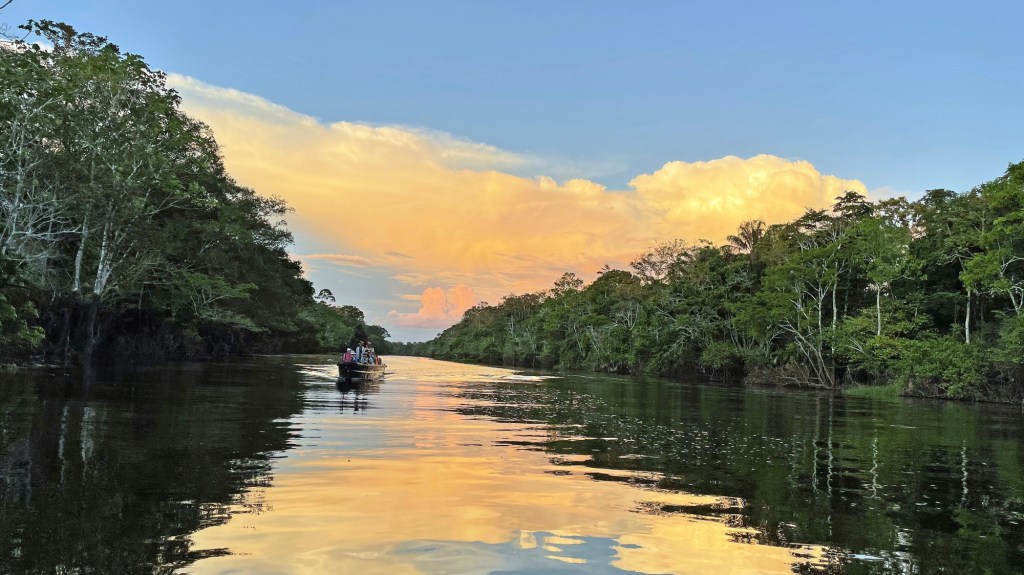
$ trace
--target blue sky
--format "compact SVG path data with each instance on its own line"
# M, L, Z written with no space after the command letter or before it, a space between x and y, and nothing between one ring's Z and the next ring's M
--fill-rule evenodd
M214 1L14 0L3 19L15 23L29 17L65 20L83 30L101 33L160 68L248 92L317 118L428 127L510 150L558 158L579 167L582 175L614 186L670 160L697 160L762 153L807 159L824 172L862 179L870 189L888 187L909 193L940 185L962 190L999 174L1008 163L1024 159L1024 37L1019 28L1024 9L1021 2L562 2Z
M1024 43L1022 2L613 2L591 1L455 2L206 1L16 0L0 13L0 21L14 24L29 18L63 20L82 30L105 35L124 49L144 56L151 65L213 87L235 89L328 125L337 122L402 127L422 135L435 133L512 155L513 160L488 158L501 172L522 177L582 178L615 191L628 191L637 175L656 173L669 162L706 162L729 156L748 158L761 154L810 162L819 173L862 182L868 192L916 195L935 186L964 190L1001 174L1007 164L1024 158ZM372 311L371 295L388 285L387 301L397 282L416 288L454 288L459 278L399 280L401 269L371 270L365 266L355 271L378 280L346 281ZM298 253L347 253L358 246L316 233L300 212L295 221ZM411 292L403 305L416 306ZM407 337L433 333L406 331ZM255 175L245 182L260 187Z

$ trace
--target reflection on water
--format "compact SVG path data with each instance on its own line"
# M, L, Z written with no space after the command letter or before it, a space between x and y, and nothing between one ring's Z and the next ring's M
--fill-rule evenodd
M529 573L1017 573L1024 562L1024 433L1019 409L939 403L877 403L829 397L586 376L561 377L409 358L389 358L390 374L384 382L337 384L329 357L296 357L121 373L82 391L44 374L4 378L0 400L0 573Z
M0 393L0 573L156 573L229 551L221 548L195 549L189 538L195 531L225 523L235 514L264 512L263 487L272 484L272 458L289 447L296 434L288 419L301 409L300 385L294 370L269 369L258 365L208 366L139 371L102 380L85 390L55 374L3 376Z

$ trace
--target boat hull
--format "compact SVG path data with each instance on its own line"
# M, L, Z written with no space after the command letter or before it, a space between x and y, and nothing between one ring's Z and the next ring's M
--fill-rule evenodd
M386 364L364 364L353 362L338 362L339 374L339 379L346 382L379 380L383 379L386 367Z

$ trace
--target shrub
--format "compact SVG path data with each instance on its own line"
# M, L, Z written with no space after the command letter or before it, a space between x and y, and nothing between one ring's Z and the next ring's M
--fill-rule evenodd
M976 397L978 389L984 381L985 365L982 351L979 347L965 344L951 337L938 338L912 341L908 341L903 353L892 362L897 381L905 385L908 392L924 395L945 395L955 398L967 398Z

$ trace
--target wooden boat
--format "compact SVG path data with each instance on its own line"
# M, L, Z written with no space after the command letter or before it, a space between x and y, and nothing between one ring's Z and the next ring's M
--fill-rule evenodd
M346 362L342 361L337 364L339 369L339 379L345 382L379 380L383 378L387 364L369 364L353 362Z

